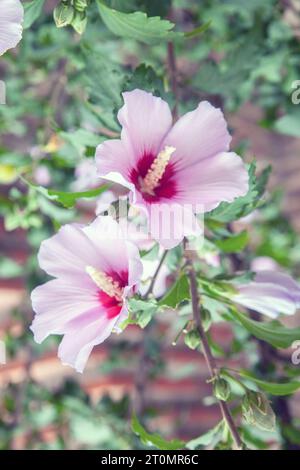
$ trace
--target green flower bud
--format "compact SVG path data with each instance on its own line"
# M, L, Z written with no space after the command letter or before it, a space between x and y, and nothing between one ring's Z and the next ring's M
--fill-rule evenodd
M190 331L184 336L184 341L185 343L189 348L194 350L195 349L200 346L201 342L201 340L198 331L195 329L194 329Z
M270 431L274 431L276 423L276 419L275 415L265 394L261 392L257 392L250 390L248 390L245 395L242 402L242 407L243 415L247 423L258 427L263 430Z
M209 310L202 308L201 311L201 317L204 330L206 332L208 331L212 323L212 319Z
M73 19L71 23L75 31L79 34L83 34L83 33L85 30L87 23L87 17L85 12L80 12L76 11Z
M64 27L72 23L75 11L71 5L61 4L59 4L54 10L54 17L55 23L58 28Z
M217 378L213 383L213 391L214 395L218 400L227 401L230 396L231 390L229 383L225 379L221 378Z
M82 12L86 10L84 9L86 9L88 5L88 1L86 0L74 0L74 6L77 11Z

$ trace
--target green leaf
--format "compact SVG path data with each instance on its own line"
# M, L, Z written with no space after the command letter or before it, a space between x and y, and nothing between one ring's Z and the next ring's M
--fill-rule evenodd
M244 284L248 283L254 279L255 275L255 273L251 271L244 271L246 272L242 272L231 274L223 274L223 273L214 277L214 280L227 282L239 285L240 284Z
M59 224L71 223L74 219L75 215L75 211L59 206L51 201L50 199L46 198L39 194L38 199L39 208L41 212L49 217L54 221Z
M227 223L245 216L252 212L259 205L269 178L271 167L269 166L265 168L258 178L255 173L256 169L256 164L254 161L249 167L248 173L249 175L249 188L248 192L245 196L237 198L231 203L223 202L215 209L206 215L207 222L214 221L225 223Z
M291 329L287 328L278 322L260 322L252 319L234 309L230 311L232 311L233 315L251 334L260 339L267 342L273 346L279 348L289 348L294 341L300 339L300 328L295 328Z
M60 132L59 135L64 141L69 143L73 146L80 151L84 151L86 147L96 147L105 140L104 138L93 133L85 129L78 129L73 132Z
M118 36L129 38L143 42L147 44L151 44L159 42L163 40L170 40L183 35L180 33L175 33L171 30L176 26L168 20L164 20L159 17L148 17L144 12L124 13L107 7L101 0L97 0L97 3L100 14L103 21L109 30Z
M243 370L241 370L238 372L241 377L244 377L255 383L264 391L273 395L279 396L283 396L292 394L297 391L300 387L300 381L294 381L283 383L277 383L267 382L257 378L250 372Z
M131 91L137 88L142 89L162 98L169 103L170 107L172 107L173 101L172 103L173 97L170 92L166 92L165 88L164 77L163 75L159 75L151 66L142 63L127 77L122 86L122 91Z
M110 185L104 185L98 188L93 189L85 191L77 192L67 192L50 189L40 186L35 185L31 183L22 177L21 178L28 186L36 191L41 194L48 199L59 203L65 207L70 208L74 207L78 199L85 198L90 198L97 197L108 189Z
M242 251L247 245L249 241L249 236L248 232L245 230L241 232L225 239L220 240L216 240L215 243L223 252L228 253L237 253Z
M76 203L78 199L87 198L93 198L98 196L104 192L108 189L108 185L104 185L99 188L89 190L80 192L67 192L59 191L51 189L47 189L40 187L40 191L50 199L55 201L61 204L65 207L69 208L73 207Z
M294 112L283 116L276 121L274 125L274 129L278 132L282 134L288 135L294 137L300 137L300 124L299 126L300 118L300 113L298 109Z
M182 275L173 285L163 298L159 302L159 306L165 306L170 307L175 309L182 301L190 299L189 283L186 275Z
M184 33L184 37L189 39L192 38L196 37L202 34L207 30L208 30L212 22L212 20L211 20L201 25L190 31Z
M114 62L108 61L104 53L87 50L85 61L86 65L82 72L82 82L89 96L89 107L96 116L98 120L111 130L118 132L120 131L120 125L115 121L117 111L122 105L121 93L125 78L124 71L119 65Z
M176 450L183 449L185 445L183 441L176 439L169 441L166 440L159 435L155 433L156 434L151 434L147 432L139 422L137 416L134 414L131 421L131 426L134 433L139 436L143 444L147 445L151 445L161 450Z
M217 424L214 428L210 430L206 433L186 443L186 448L191 449L189 450L194 450L201 446L207 446L213 443L216 444L222 437L224 430L224 422L223 420Z
M220 296L223 297L227 298L237 293L237 290L234 285L226 281L224 281L216 279L212 279L212 280L204 278L200 278L199 281L200 285L206 294L218 299Z
M147 300L147 301L131 298L128 302L130 313L131 314L127 321L126 319L123 326L124 328L128 324L138 324L141 328L145 328L151 320L154 314L157 312L158 306L155 300Z
M45 0L34 0L30 2L25 4L24 3L25 16L23 25L24 29L26 29L30 28L33 23L37 20L41 13L45 2Z
M240 95L243 82L250 82L250 77L254 67L258 64L259 58L261 55L259 47L259 39L258 35L255 31L253 34L248 34L247 37L236 38L237 40L232 43L230 48L221 61L212 61L214 60L203 61L199 70L193 77L193 83L201 90L211 95L215 94L222 95L225 101L229 100L234 97L240 101L245 97ZM213 17L213 26L217 23L217 19Z

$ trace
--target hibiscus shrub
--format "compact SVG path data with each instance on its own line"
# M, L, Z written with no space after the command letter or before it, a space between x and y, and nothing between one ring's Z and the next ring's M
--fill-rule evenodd
M270 167L256 164L250 143L233 141L227 123L243 104L250 101L262 110L261 126L299 138L299 117L291 102L291 83L299 74L299 7L293 2L256 2L208 0L117 1L91 0L29 0L2 0L0 16L0 50L7 102L0 110L2 137L0 150L1 212L6 232L27 233L28 262L22 266L6 255L0 262L0 278L24 277L32 302L11 313L23 333L15 335L8 329L4 338L9 357L18 357L19 347L26 351L28 375L20 387L10 383L2 392L3 417L0 422L3 449L14 447L16 430L29 433L25 446L34 448L175 449L300 449L295 397L300 386L297 349L300 343L300 323L296 313L300 305L298 235L281 211L279 191L267 191ZM145 399L148 384L163 370L163 346L184 344L204 358L210 392L203 405L219 407L219 421L216 426L191 440L179 438L176 427L167 436L156 427L154 434L148 421L154 412ZM34 380L30 366L45 349L54 348L62 363L85 375L93 349L116 333L120 335L133 324L142 330L134 394L117 402L106 396L95 404L76 380L63 382L54 392ZM131 345L109 343L112 356L104 366L122 368ZM48 424L57 428L57 440L49 446L42 438L42 428ZM215 333L220 325L230 326L228 345L219 345ZM172 337L158 333L157 324L168 321Z

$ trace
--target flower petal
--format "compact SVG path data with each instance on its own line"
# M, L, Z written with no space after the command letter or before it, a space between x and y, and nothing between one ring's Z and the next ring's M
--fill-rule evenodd
M292 277L285 273L279 271L261 270L256 273L255 278L255 282L274 284L286 289L293 298L300 308L300 285Z
M102 261L105 262L107 269L119 273L125 272L128 273L128 285L131 287L138 282L142 271L142 265L141 263L138 249L127 240L127 234L122 230L121 225L116 222L112 217L106 216L99 216L89 225L84 228L84 232L88 235L89 239L96 245L100 252Z
M124 139L122 140L108 140L101 144L97 147L95 156L98 175L100 177L119 184L131 190L135 188L129 181L131 171L135 163L132 151Z
M139 252L138 247L132 243L128 241L126 243L126 249L128 257L128 283L129 287L136 286L139 282L141 278L143 271L143 267Z
M42 242L38 256L40 267L50 275L57 277L73 278L77 276L85 277L85 269L87 265L91 265L103 271L104 267L100 254L94 245L85 233L80 225L76 224L68 224L60 228L57 234Z
M187 113L177 121L164 140L162 147L168 145L176 148L175 152L172 156L172 160L177 170L184 168L204 160L217 154L228 151L231 138L227 129L227 125L221 110L214 107L208 102L204 101L199 104L196 110Z
M118 114L118 119L122 127L122 141L126 135L131 144L132 149L136 157L140 157L145 153L151 153L155 155L158 153L162 141L172 125L172 115L168 104L160 98L153 95L142 90L136 89L132 91L123 93L124 105L120 110Z
M233 300L247 308L251 309L268 316L272 318L277 318L280 314L291 315L295 313L297 306L295 301L293 298L285 288L279 285L264 283L263 284L254 281L239 287L239 293L234 296Z
M165 249L170 249L180 244L185 236L192 236L196 237L201 235L203 232L192 210L192 207L173 203L171 204L162 203L158 204L152 204L149 209L149 231L152 237L158 241Z
M1 0L0 28L0 55L1 55L11 48L14 48L22 38L22 28L21 24L23 20L24 12L23 8L19 0Z
M31 295L32 305L36 315L31 326L36 342L40 343L51 334L64 334L66 325L70 321L79 316L92 309L97 309L99 319L105 312L101 310L101 306L97 297L98 287L91 281L86 286L78 282L73 284L67 283L59 279L54 279L34 289Z
M113 140L107 141L98 146L96 152L96 164L98 172L98 176L122 185L134 192L135 190L134 186L130 181L130 173L136 166L138 161L146 153L156 155L159 151L161 143L165 136L172 126L172 116L168 104L160 98L154 96L150 93L137 89L130 92L123 93L124 105L119 111L118 118L122 127L121 140Z
M104 317L101 320L97 319L90 322L84 317L76 321L71 324L69 324L68 331L64 336L58 350L58 356L64 365L68 365L75 368L78 372L82 373L93 347L103 342L111 333L116 322L116 318L109 320Z
M249 187L248 182L248 173L243 162L239 156L232 152L218 154L177 172L177 186L178 194L175 198L177 202L193 204L193 210L198 213L213 210L221 201L232 202L236 197L243 196L247 193Z

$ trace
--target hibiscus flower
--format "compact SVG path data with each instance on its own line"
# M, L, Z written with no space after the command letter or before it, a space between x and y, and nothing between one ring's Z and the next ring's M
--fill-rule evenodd
M231 202L237 197L245 195L248 189L248 174L240 157L229 151L230 137L224 117L221 111L205 101L200 103L197 109L184 115L173 125L171 112L167 103L160 98L141 90L136 90L123 93L124 103L118 114L118 119L122 127L121 138L117 140L108 140L98 146L96 153L97 176L122 184L131 191L131 202L141 208L147 215L149 222L149 230L154 239L158 240L167 249L176 246L186 235L199 235L201 231L194 214L210 211L223 201Z
M36 341L40 343L51 334L64 335L58 351L58 355L62 362L75 368L78 372L82 372L93 347L103 342L113 331L120 332L120 323L124 321L128 314L126 303L126 298L135 292L142 273L142 266L137 247L124 238L119 226L111 217L97 217L94 222L87 226L76 224L69 224L62 227L57 234L42 243L38 256L40 267L50 275L56 278L35 289L31 296L33 309L37 313L31 326Z
M4 54L8 49L13 48L18 44L22 37L22 25L24 13L23 7L19 0L1 0L0 15L0 55Z
M286 273L264 270L256 273L253 280L246 284L241 284L237 286L237 293L232 298L233 301L242 305L245 307L272 318L277 318L280 314L293 315L300 306L300 285L288 275Z

